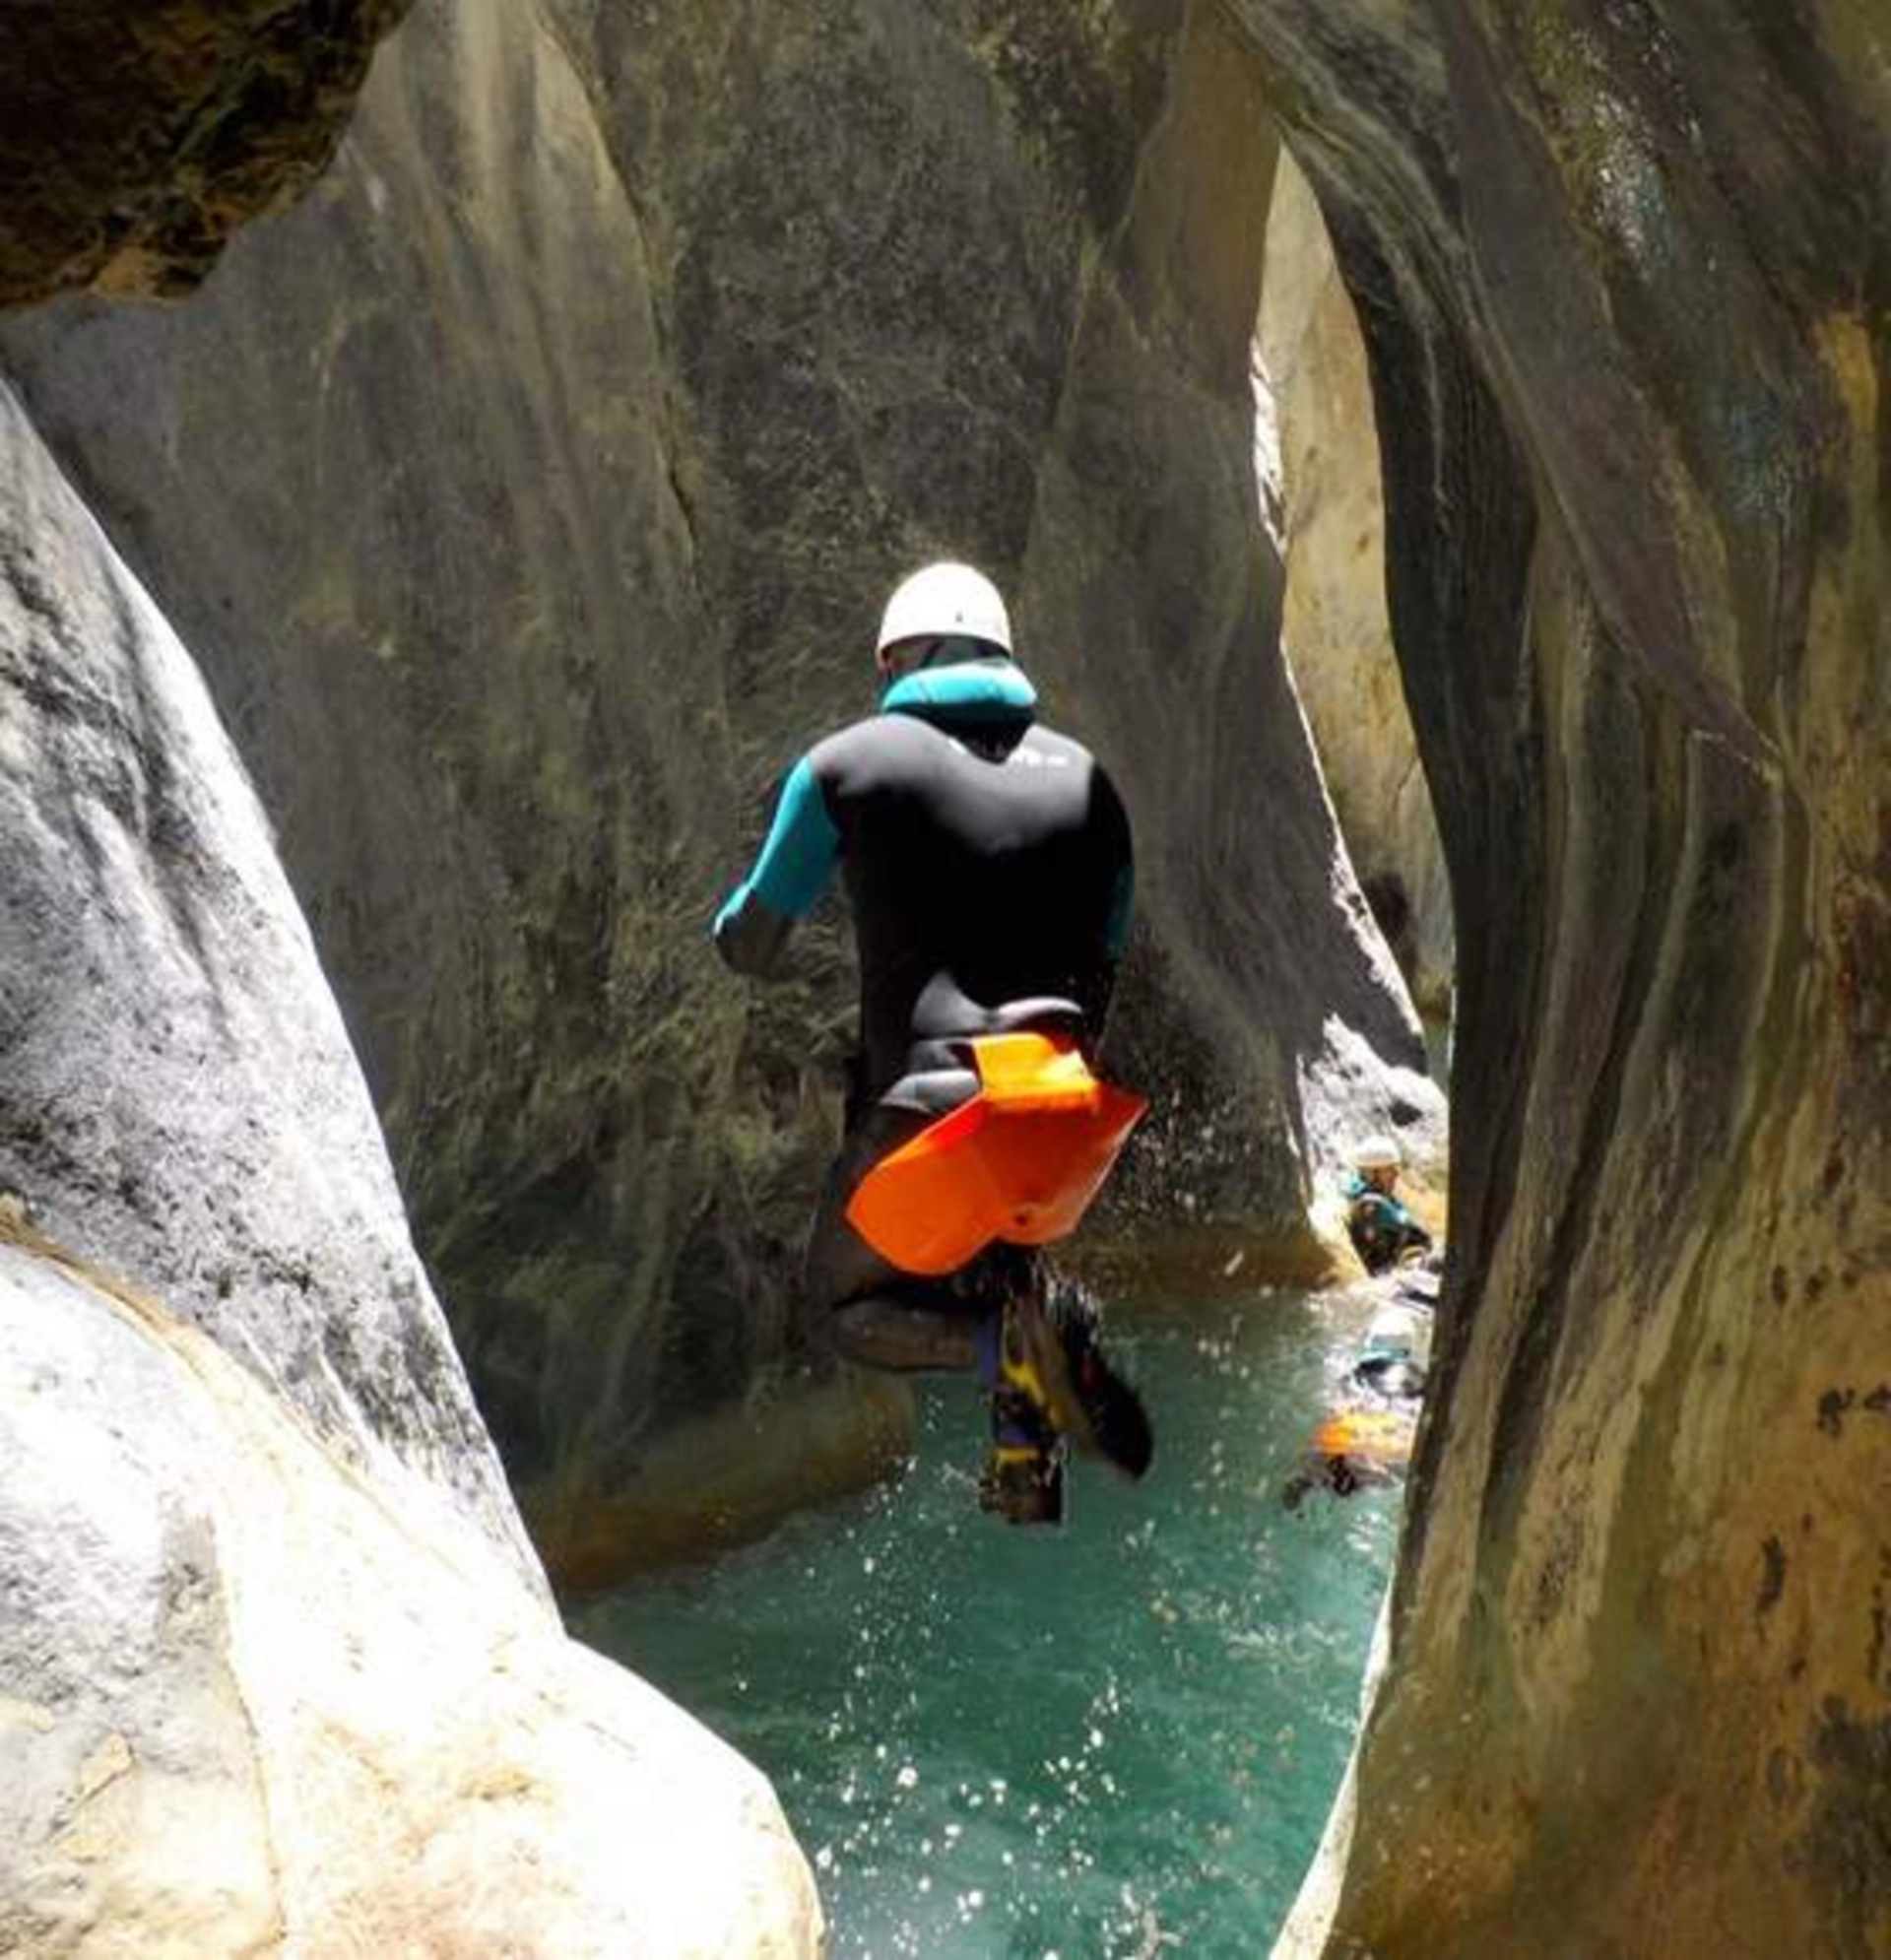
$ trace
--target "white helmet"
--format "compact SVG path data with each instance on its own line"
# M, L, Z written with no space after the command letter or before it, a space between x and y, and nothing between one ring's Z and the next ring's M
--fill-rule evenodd
M1009 655L1012 650L1010 622L1004 602L996 586L979 571L960 562L938 562L911 574L894 590L883 613L876 651L880 654L899 642L922 637L968 637L989 643Z
M1383 1169L1399 1169L1402 1167L1402 1154L1397 1142L1385 1135L1374 1135L1362 1140L1350 1154L1352 1167L1361 1172Z

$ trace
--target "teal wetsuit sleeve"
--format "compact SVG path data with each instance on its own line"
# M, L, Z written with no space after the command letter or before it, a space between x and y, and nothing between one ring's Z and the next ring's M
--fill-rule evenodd
M811 911L824 889L838 856L839 838L810 759L804 757L790 772L777 803L773 820L753 870L723 904L711 928L717 947L729 963L743 971L765 974L774 970L793 924Z

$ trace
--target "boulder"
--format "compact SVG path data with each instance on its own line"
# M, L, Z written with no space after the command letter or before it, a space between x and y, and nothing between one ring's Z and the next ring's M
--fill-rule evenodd
M764 1778L665 1698L572 1640L492 1546L464 1527L442 1530L351 1467L206 1335L32 1236L0 1246L0 1581L9 1599L9 1639L0 1669L0 1925L9 1951L157 1954L467 1952L812 1956L823 1943L812 1878Z
M368 1097L256 802L186 653L52 466L11 397L0 397L0 1945L26 1951L384 1953L397 1950L815 1952L820 1939L812 1880L764 1780L659 1696L564 1638L408 1233Z

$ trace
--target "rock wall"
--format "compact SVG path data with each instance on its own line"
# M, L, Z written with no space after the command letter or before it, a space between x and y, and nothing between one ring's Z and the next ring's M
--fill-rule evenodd
M1885 586L1886 193L1891 112L1883 11L1870 7L1381 4L1321 8L1246 0L1238 7L1322 203L1365 331L1386 466L1391 615L1452 875L1460 955L1451 1285L1378 1696L1357 1757L1349 1849L1297 1922L1294 1940L1327 1951L1875 1952L1891 1937L1891 1863L1876 1826L1891 1798L1891 1688L1883 1633L1891 1455L1886 1124L1891 1124Z
M163 318L59 308L7 337L35 414L197 649L268 801L389 1128L406 1192L505 1459L556 1562L656 1472L666 1429L715 1413L799 1352L793 1278L807 1206L831 1143L853 1004L838 919L808 933L794 982L770 996L745 991L708 956L705 921L758 840L770 786L814 733L871 707L870 636L884 590L912 563L946 551L985 561L1014 596L1024 654L1052 705L1105 751L1138 817L1147 924L1125 994L1123 1066L1164 1104L1118 1216L1184 1217L1300 1248L1314 1169L1357 1126L1437 1122L1410 1013L1338 850L1277 647L1279 574L1253 528L1247 357L1275 139L1217 9L1159 0L1118 24L997 7L603 7L423 4L383 56L338 168L294 216L245 237L200 302ZM817 1418L850 1427L855 1477L897 1448L898 1409L855 1396ZM760 1397L761 1420L788 1421L793 1400Z
M0 393L0 1941L9 1951L384 1952L424 1944L457 1950L814 1952L820 1936L812 1879L763 1779L651 1691L564 1639L410 1238L367 1095L257 805L188 656L49 462L12 398Z
M303 190L331 158L377 42L404 13L408 0L249 0L212 6L201 0L149 0L132 11L97 0L65 0L64 5L10 9L0 102L0 308L22 305L78 285L123 294L177 295L203 279L235 226Z
M0 397L0 680L8 702L0 737L6 876L0 882L0 1189L19 1195L51 1238L149 1291L245 1364L338 1457L434 1512L441 1502L493 1540L527 1585L543 1587L403 1217L384 1144L304 926L275 857L269 827L186 653L60 479L11 396Z
M799 993L756 1009L703 988L683 920L751 831L761 779L853 688L876 592L920 547L969 550L1016 584L1054 689L1064 681L1133 789L1208 826L1152 861L1176 874L1142 952L1199 1075L1239 1082L1259 1136L1284 1138L1301 1078L1351 1036L1307 1035L1371 959L1326 955L1335 907L1253 836L1258 781L1294 754L1255 746L1239 718L1257 675L1271 744L1298 723L1252 648L1279 577L1253 546L1239 577L1217 483L1246 490L1245 423L1211 412L1255 293L1226 294L1265 199L1265 95L1320 196L1365 335L1386 458L1388 600L1451 874L1460 951L1453 1272L1392 1620L1344 1830L1291 1938L1337 1951L1870 1952L1891 1938L1885 1492L1891 1482L1891 815L1886 814L1885 411L1891 46L1872 0L1232 0L1128 9L1107 25L967 1L924 15L711 8L426 10L322 207L256 240L252 266L182 323L56 323L15 351L65 448L215 659L218 686L281 815L446 1265L499 1293L466 1294L495 1402L515 1393L514 1441L633 1432L682 1383L720 1390L782 1333L732 1312L797 1209L791 1166L816 1154L808 1030L841 1010L830 941ZM195 832L138 700L112 711L133 788L94 768L44 580L13 577L9 940L52 946L69 880L109 880L104 839L136 838L155 899L96 916L181 961L201 1041L222 1040L198 911L177 903ZM242 1351L246 1280L223 1296L141 1219L132 1191L90 1189L126 1119L110 1069L138 1059L129 1010L90 1103L104 1146L12 1140L54 1209L121 1258L167 1259L186 1310ZM490 1467L431 1447L399 1404L355 1415L321 1384L317 1353L281 1372L325 1455L410 1486L517 1565L509 1527L485 1509ZM83 1021L87 983L5 997L10 1042L46 1012ZM62 1774L77 1792L117 1789L122 1752L98 1725ZM1271 984L1286 1030L1248 1078L1234 1032ZM1188 447L1162 452L1141 413L1196 407ZM228 1692L202 1685L206 1730L236 1749ZM1247 1183L1283 1196L1292 1153L1268 1148ZM613 663L662 677L645 700L613 693ZM253 1830L225 1840L236 1897Z
M1418 1006L1427 1016L1449 1018L1455 962L1449 884L1428 786L1413 735L1385 600L1385 527L1379 448L1364 343L1311 188L1290 156L1283 153L1269 218L1261 312L1256 335L1258 471L1276 509L1286 575L1282 635L1293 680L1313 732L1325 777L1361 886Z

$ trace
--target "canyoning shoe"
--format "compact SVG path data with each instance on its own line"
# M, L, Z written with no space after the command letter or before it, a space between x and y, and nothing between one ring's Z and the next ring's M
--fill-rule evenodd
M1132 1479L1144 1475L1152 1460L1153 1440L1148 1416L1136 1391L1111 1367L1099 1341L1100 1311L1086 1290L1073 1281L1052 1277L1039 1294L1026 1294L1008 1303L1003 1324L1001 1361L1005 1380L1029 1396L1059 1433L1083 1453L1102 1459Z
M1014 1525L1058 1525L1064 1517L1064 1456L1061 1444L1048 1449L1015 1449L994 1445L978 1486L980 1507Z
M1064 1514L1065 1446L1034 1402L1020 1388L1007 1381L995 1389L992 1396L993 1443L979 1485L980 1507L1013 1524L1059 1524Z

